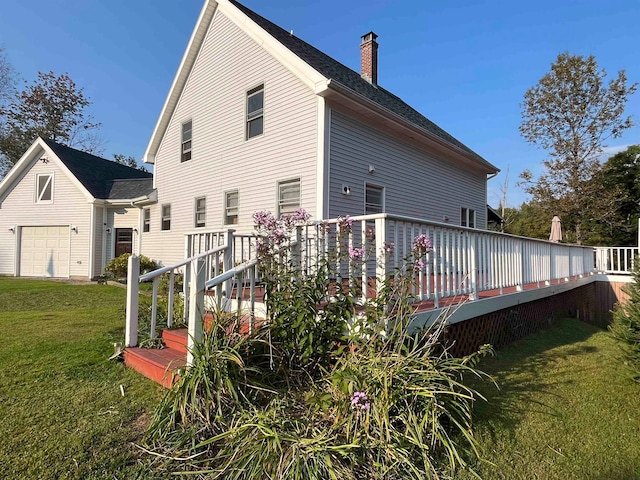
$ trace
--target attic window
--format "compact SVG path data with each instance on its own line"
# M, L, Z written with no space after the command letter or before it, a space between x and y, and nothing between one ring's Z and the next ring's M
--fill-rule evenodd
M53 174L38 174L36 177L36 203L53 203Z
M252 89L247 92L247 107L246 130L246 138L247 140L263 134L263 126L264 89L264 85L261 85Z
M192 121L189 121L182 124L181 160L183 162L190 160L192 157L191 151L192 149Z

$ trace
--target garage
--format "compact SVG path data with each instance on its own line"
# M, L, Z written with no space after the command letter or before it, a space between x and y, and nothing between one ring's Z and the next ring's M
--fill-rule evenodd
M25 226L21 228L20 249L20 275L30 277L69 277L70 240L69 225L63 226Z

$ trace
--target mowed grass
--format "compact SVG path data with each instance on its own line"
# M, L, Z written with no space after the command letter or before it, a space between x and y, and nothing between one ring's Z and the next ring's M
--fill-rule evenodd
M481 402L476 405L476 425L484 457L495 465L483 464L479 470L483 479L629 480L640 479L640 387L625 378L623 370L616 361L617 347L607 332L568 318L552 329L524 339L483 362L481 368L494 376L501 390L485 385L478 386L488 399L488 403Z
M161 397L161 388L125 367L122 363L108 359L113 352L113 342L122 341L124 329L123 312L126 292L120 288L102 285L73 285L51 281L26 280L0 277L0 478L33 479L99 479L149 478L148 471L138 449L132 444L141 438L152 410ZM121 395L120 384L124 387L125 397Z

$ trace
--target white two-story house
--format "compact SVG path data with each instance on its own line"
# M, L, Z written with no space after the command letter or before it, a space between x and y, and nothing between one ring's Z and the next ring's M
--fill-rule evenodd
M269 210L277 215L303 207L315 219L384 212L485 229L487 222L487 177L496 174L498 169L377 83L377 37L372 31L361 38L361 74L351 69L233 0L207 0L201 13L145 153L144 161L154 165L154 183L158 202L141 209L141 252L166 264L184 258L184 233L232 228L249 233L252 229L252 214L258 210Z

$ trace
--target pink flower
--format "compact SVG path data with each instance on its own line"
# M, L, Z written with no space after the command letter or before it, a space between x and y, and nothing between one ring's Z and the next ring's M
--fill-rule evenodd
M431 242L429 238L426 234L421 234L416 236L413 243L413 249L415 253L419 256L421 256L432 250L432 246Z
M349 250L349 256L353 259L361 259L363 258L365 253L365 249L364 248L350 247Z
M346 234L351 233L354 220L349 217L349 215L345 216L347 217L338 217L338 224L339 232L342 234Z

